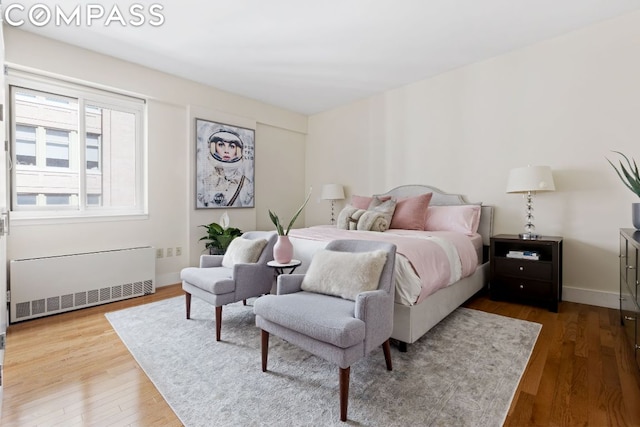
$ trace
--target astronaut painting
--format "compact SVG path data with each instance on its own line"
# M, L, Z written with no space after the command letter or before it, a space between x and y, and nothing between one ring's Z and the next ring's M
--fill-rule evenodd
M204 120L196 119L197 158L196 175L196 208L213 208L254 207L254 130Z

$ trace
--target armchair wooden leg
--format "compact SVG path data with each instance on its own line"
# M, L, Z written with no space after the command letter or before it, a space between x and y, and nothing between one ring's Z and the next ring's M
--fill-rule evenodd
M222 306L216 306L215 309L216 339L216 341L220 341L221 331L222 311Z
M191 301L191 294L187 292L185 292L186 311L186 319L190 319Z
M344 422L347 420L348 399L349 391L349 387L350 367L345 368L340 368L339 378L340 398L340 420Z
M261 343L262 365L262 372L266 372L267 370L268 349L269 339L269 334L266 330L261 330Z
M382 344L387 370L390 371L392 370L392 364L390 350L390 340L387 340Z

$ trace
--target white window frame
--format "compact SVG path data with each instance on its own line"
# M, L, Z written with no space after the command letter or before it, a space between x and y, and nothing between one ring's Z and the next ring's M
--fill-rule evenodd
M48 77L16 69L8 68L6 82L8 86L8 103L10 110L9 130L11 145L11 156L10 187L12 198L12 219L18 224L70 223L91 220L108 221L112 220L143 219L148 217L147 192L147 163L146 118L147 110L145 100L140 98ZM85 100L94 106L130 113L135 116L136 139L135 184L135 201L134 206L124 208L87 205L86 181L88 171L86 167L86 144L82 144L79 150L79 161L81 166L78 171L80 177L79 206L19 206L15 203L17 199L15 158L15 126L16 120L14 108L15 90L45 92L78 100L78 135L86 135L85 116Z

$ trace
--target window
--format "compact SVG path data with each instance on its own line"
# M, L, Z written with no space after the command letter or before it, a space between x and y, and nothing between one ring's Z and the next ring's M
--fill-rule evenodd
M37 202L37 194L19 193L18 193L17 197L17 201L18 205L31 205L35 206Z
M71 195L69 194L46 194L45 196L46 204L49 205L69 205L70 203Z
M87 197L87 205L99 206L101 202L100 199L100 194L88 194Z
M25 165L36 166L36 128L31 126L18 125L16 128L16 164L21 165Z
M8 78L11 98L11 124L13 165L11 173L12 205L16 219L124 215L146 214L144 184L146 180L143 124L144 120L144 101L138 99L37 76L10 69Z
M86 170L99 170L100 162L100 135L92 133L87 133L86 144Z
M46 129L46 166L53 167L69 168L69 131L63 131L50 129Z

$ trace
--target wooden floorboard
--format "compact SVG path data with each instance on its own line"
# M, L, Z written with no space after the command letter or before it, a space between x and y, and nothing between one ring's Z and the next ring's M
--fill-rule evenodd
M158 288L156 294L10 325L8 330L4 375L4 392L0 426L181 426L179 420L124 346L103 315L107 312L176 296L183 295L179 285ZM465 303L466 307L539 323L542 329L505 421L505 426L640 426L640 372L620 324L619 315L616 310L565 302L561 303L557 314L542 308L505 302L493 302L485 295L480 295Z
M5 358L3 402L0 426L74 426L118 426L181 426L180 421L135 361L111 327L104 313L183 294L179 285L159 288L155 294L19 323L12 325L8 328Z
M640 426L640 370L635 363L631 349L620 323L618 310L566 302L560 303L559 313L552 313L545 309L533 307L526 309L518 304L491 301L485 296L479 296L467 302L465 307L496 313L539 323L543 326L525 372L512 402L511 408L505 422L505 426Z

